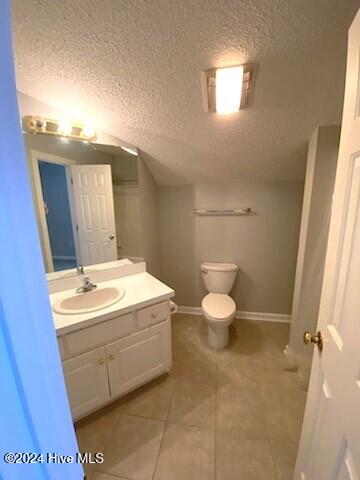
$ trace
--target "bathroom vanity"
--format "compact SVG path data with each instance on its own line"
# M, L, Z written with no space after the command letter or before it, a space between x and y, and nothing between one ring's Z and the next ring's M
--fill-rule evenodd
M71 313L54 313L54 318L68 395L73 418L77 420L154 378L170 370L172 361L171 344L170 299L175 292L145 271L145 263L125 267L113 268L91 273L91 281L97 284L97 296L101 296L101 290L117 289L122 293L119 300L105 307L91 305L91 311L86 311L83 301L80 311L74 313L74 305L75 287L81 284L79 276L61 280L52 290L50 297L53 310L60 311L59 304L71 305ZM78 298L91 298L92 292L81 294Z

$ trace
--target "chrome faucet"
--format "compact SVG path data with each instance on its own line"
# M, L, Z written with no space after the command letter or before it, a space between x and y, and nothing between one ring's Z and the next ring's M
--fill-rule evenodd
M84 277L83 280L83 285L80 287L76 289L76 293L85 293L91 291L96 288L97 288L97 285L92 283L90 279L90 277Z
M84 275L84 269L83 265L79 264L78 264L76 268L78 274L80 275Z

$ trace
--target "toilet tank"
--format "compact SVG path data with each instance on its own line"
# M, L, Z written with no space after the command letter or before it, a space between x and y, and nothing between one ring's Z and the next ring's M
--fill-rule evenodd
M236 264L230 263L217 263L205 262L201 264L201 272L204 283L209 293L220 293L227 294L230 292L235 280L237 274L238 268Z

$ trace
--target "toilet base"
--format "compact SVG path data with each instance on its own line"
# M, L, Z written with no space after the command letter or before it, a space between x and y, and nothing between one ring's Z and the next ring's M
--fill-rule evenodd
M217 326L209 325L208 323L208 339L209 345L213 348L217 350L222 349L226 347L229 341L229 326Z

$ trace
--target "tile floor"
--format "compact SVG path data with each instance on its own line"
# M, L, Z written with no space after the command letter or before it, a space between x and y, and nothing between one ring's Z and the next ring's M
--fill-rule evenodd
M295 373L282 352L288 338L288 325L272 323L236 320L231 328L231 342L226 350L219 352L211 350L206 343L206 326L200 316L176 314L173 318L173 367L170 373L152 382L78 423L76 427L81 451L104 452L104 464L86 466L87 480L291 480L307 393L299 388Z

